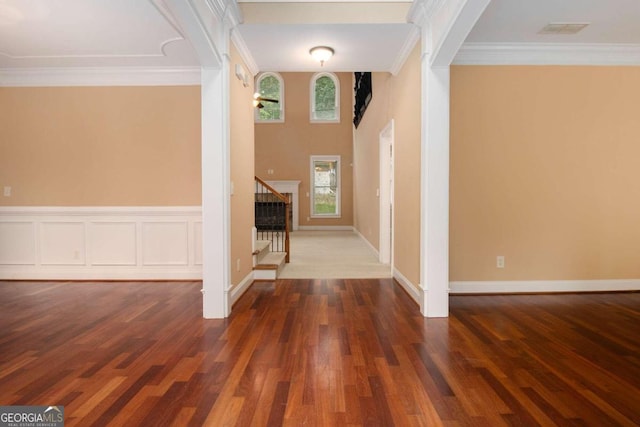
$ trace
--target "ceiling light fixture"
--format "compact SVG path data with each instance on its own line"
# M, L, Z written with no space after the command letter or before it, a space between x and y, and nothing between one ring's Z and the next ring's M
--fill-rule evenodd
M312 57L316 60L320 62L321 66L323 66L325 61L329 60L333 56L335 52L333 48L325 46L317 46L312 48L309 52Z

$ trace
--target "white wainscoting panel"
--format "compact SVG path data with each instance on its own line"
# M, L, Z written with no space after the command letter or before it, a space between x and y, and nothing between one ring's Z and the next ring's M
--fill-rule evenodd
M135 266L137 262L136 229L136 222L91 222L89 228L90 264L94 266L122 265L127 266Z
M197 265L202 266L203 262L202 251L202 221L197 221L193 223L194 231L194 240L193 238L194 246L193 250L194 256L194 264Z
M0 279L127 280L200 280L202 276L202 219L201 206L181 207L0 207Z
M0 222L0 265L36 265L35 235L34 226L32 222L10 221L6 222Z
M46 221L40 223L40 261L42 265L84 265L86 257L85 242L85 225L82 221L66 222L57 221L53 222Z
M189 258L188 237L188 222L144 222L142 231L143 237L143 265L147 266L152 265L188 265Z

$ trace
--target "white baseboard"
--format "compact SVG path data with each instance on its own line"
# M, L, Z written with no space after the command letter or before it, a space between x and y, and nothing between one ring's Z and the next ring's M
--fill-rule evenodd
M304 226L300 225L298 229L302 231L354 231L354 227L352 226Z
M420 306L423 299L423 292L422 288L418 287L413 284L398 270L395 267L393 270L393 277L403 288L412 299Z
M360 231L354 228L354 232L360 237L362 241L368 245L375 254L376 258L379 258L379 253L378 249L374 247L368 239L366 239L366 237L360 233Z
M228 295L229 307L232 307L238 300L250 287L254 281L254 273L252 270L241 282L232 288L228 291Z
M450 293L455 294L486 293L536 293L559 292L595 292L618 291L633 291L640 290L640 279L616 279L614 280L569 280L515 281L460 281L450 282Z

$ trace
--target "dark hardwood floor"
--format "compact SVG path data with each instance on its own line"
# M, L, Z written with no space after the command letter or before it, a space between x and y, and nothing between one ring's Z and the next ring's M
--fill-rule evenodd
M229 320L202 320L200 282L86 283L0 282L0 405L65 405L66 426L279 426L376 426L472 426L531 425L589 426L640 425L640 293L495 296L451 296L451 316L447 319L424 319L408 296L390 280L283 280L273 284L259 281L238 301Z

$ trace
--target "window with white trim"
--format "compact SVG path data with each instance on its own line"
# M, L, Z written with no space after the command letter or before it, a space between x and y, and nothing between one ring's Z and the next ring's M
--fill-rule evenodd
M256 108L255 115L256 122L284 122L284 82L282 78L278 73L271 72L267 72L257 75L255 86L257 94L262 98L278 100L278 102L261 101L262 108Z
M335 123L340 122L340 91L339 80L335 74L326 72L313 74L311 81L310 88L310 118L311 122L330 122Z
M340 217L340 194L341 190L340 181L340 156L335 155L333 156L311 156L310 169L311 167L311 175L310 179L311 185L311 217L320 218L332 217L336 218Z

